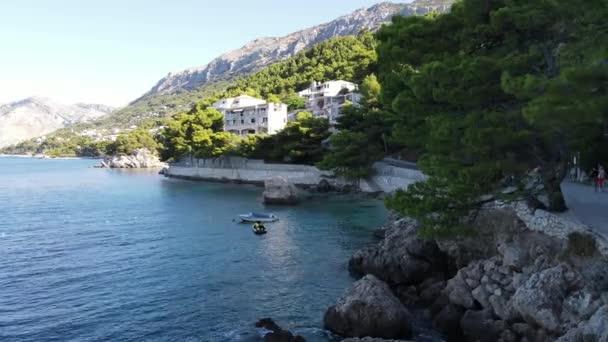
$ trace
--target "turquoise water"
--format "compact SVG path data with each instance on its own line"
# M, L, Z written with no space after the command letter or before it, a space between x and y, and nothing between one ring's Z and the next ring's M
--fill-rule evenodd
M43 160L0 157L0 341L258 341L260 333L252 325L258 318L270 316L284 327L305 335L311 341L328 341L328 336L321 328L322 313L353 282L346 270L347 257L357 248L370 242L370 230L384 221L385 213L380 202L349 196L312 199L299 206L264 208L258 201L262 189L255 187L191 182L167 179L150 172L92 169L92 160ZM263 210L275 212L282 220L268 226L269 233L264 236L253 236L249 226L232 222L236 214Z

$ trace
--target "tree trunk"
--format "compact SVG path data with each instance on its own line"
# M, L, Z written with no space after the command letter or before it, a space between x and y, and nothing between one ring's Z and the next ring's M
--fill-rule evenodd
M553 212L563 212L568 209L566 205L565 200L561 188L561 184L565 178L566 172L566 167L561 163L554 168L547 170L548 172L543 173L543 181L548 198L549 204L549 210Z

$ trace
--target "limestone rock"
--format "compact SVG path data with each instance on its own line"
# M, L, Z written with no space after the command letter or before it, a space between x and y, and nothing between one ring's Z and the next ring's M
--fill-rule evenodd
M163 168L167 166L166 164L160 161L157 155L145 148L141 148L134 151L129 155L123 156L113 156L104 158L102 162L95 167L106 168L122 168L126 169L145 168Z
M567 272L566 267L560 265L534 274L517 290L512 299L514 309L523 317L526 322L537 325L546 329L551 332L560 333L560 319L562 302L565 298L567 289L567 284L563 274Z
M286 179L283 177L273 177L266 180L264 184L265 188L263 195L263 200L265 204L286 205L292 205L297 204L298 200L298 191L296 187Z
M358 274L372 274L384 280L399 284L418 284L430 276L437 270L445 267L444 255L438 249L435 243L431 241L419 239L416 232L419 223L411 219L403 219L395 222L395 225L385 230L384 239L376 246L364 248L354 253L349 262L349 271Z
M324 324L326 328L341 336L352 337L378 337L392 339L409 337L411 329L408 321L409 313L391 291L389 286L372 275L368 275L355 283L338 301L337 304L327 310L324 317Z
M570 342L587 341L608 342L608 305L606 305L597 310L595 314L587 321L581 322L577 328L570 331L568 333L558 340L558 342Z

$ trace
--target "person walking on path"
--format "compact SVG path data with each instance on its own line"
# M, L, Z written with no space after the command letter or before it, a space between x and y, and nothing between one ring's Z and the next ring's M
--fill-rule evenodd
M604 182L604 181L606 177L606 172L603 166L602 165L598 165L598 171L596 181L596 190L597 192L598 187L600 192L603 192Z

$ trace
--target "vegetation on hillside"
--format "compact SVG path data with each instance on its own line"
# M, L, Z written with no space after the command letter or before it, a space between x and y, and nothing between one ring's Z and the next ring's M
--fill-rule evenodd
M314 118L310 112L299 112L295 121L288 122L284 129L273 135L256 135L247 138L240 142L238 148L233 154L248 158L257 159L262 159L269 162L304 164L312 165L320 161L324 154L322 143L330 136L328 119L322 118Z
M212 157L227 153L268 160L268 161L313 164L321 160L323 153L322 142L329 137L327 119L314 119L310 113L300 113L298 120L287 124L284 130L273 136L255 136L243 140L238 137L222 132L223 136L232 143L228 146L223 146L225 140L219 139L216 153L199 153L200 149L196 145L183 127L194 117L209 110L210 105L219 99L245 94L287 103L291 110L304 108L303 99L297 96L296 92L309 86L311 82L341 79L360 83L376 67L376 43L373 33L363 31L360 35L335 38L319 44L283 62L278 63L242 79L226 89L196 104L188 114L176 114L162 134L161 144L164 148L161 156L166 160L176 160L191 153L200 157ZM222 130L211 130L218 134ZM209 130L206 134L212 134Z

